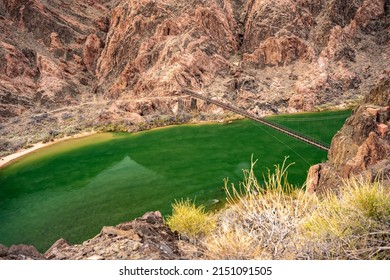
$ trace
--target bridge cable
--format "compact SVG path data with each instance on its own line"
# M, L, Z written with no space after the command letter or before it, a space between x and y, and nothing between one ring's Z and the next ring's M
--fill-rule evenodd
M296 151L291 147L287 144L271 133L263 128L261 124L259 124L256 122L252 120L250 122L254 125L256 126L268 134L272 137L274 138L288 148L297 155L310 166L312 166L312 164L311 164Z

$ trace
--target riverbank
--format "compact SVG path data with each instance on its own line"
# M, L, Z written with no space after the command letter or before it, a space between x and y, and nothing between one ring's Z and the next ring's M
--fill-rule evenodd
M56 139L53 140L45 143L41 142L36 143L31 145L33 146L32 147L26 148L21 149L16 152L6 156L0 158L0 168L2 168L12 163L16 160L26 155L43 148L62 142L75 139L86 137L91 135L97 133L97 131L91 131L89 132L85 132L77 134L70 136L66 136L62 138Z
M100 130L94 130L92 131L85 131L77 134L56 139L52 139L51 141L47 142L43 142L41 141L30 145L32 147L19 149L19 150L6 156L0 157L0 169L12 163L16 160L22 157L38 150L61 142L80 138L89 136L101 132L105 132ZM227 117L220 120L207 120L203 121L199 120L193 120L187 123L187 125L201 125L210 124L225 123L229 123L236 120L245 119L239 115L234 117ZM172 125L165 125L137 131L132 133L137 133L168 128L184 124L174 124Z
M0 158L0 169L12 163L16 160L39 149L41 149L52 145L61 142L88 136L100 132L104 132L104 130L97 130L92 132L88 131L79 133L71 136L67 136L49 141L50 142L40 142L32 144L32 147L20 149L14 153L4 156ZM233 116L226 116L218 120L217 119L209 120L199 120L193 119L186 123L188 125L202 125L222 123L230 123L237 120L244 119L244 117L237 115ZM169 125L164 125L145 129L133 132L136 133L150 131L163 129L184 124L167 124ZM284 117L293 115L298 116L304 114L309 114L314 112L296 112L291 114L271 115L266 117ZM336 111L340 111L335 108L328 107L318 112Z

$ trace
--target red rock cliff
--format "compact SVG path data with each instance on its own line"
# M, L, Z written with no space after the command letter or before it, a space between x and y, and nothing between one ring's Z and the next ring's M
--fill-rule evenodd
M179 92L182 86L210 92L214 97L221 98L260 115L272 112L293 112L297 110L311 110L316 107L342 105L356 99L376 81L389 75L390 3L384 0L332 1L314 0L213 0L165 1L141 0L81 1L1 0L0 6L0 120L6 130L10 123L24 127L15 134L33 134L25 129L35 114L60 108L64 111L79 105L78 121L73 124L73 130L78 130L85 126L94 126L113 119L133 123L155 114L172 116L193 110L209 111L215 109L200 102L196 103ZM61 116L49 116L46 126L62 131Z

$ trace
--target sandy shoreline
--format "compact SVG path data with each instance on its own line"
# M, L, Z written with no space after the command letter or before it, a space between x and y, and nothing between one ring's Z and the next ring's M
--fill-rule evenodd
M22 149L14 153L4 157L0 158L0 168L4 167L19 158L30 153L42 148L50 146L57 143L69 140L74 139L85 137L96 133L98 132L94 131L92 132L84 132L79 134L71 135L73 136L68 136L45 143L39 142L35 144L34 143L32 147L26 149Z

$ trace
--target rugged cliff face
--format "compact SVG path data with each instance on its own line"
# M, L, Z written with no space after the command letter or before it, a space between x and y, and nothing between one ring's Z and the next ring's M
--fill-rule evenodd
M136 126L147 127L158 118L165 116L160 122L186 121L201 111L212 115L224 113L214 107L181 94L180 89L186 87L209 92L215 97L223 99L258 114L311 110L317 107L344 105L359 98L377 80L389 75L390 3L384 0L331 1L279 0L215 0L165 1L143 0L79 1L54 1L32 0L15 1L1 0L0 5L0 84L0 143L2 151L11 150L29 143L63 134L70 134L89 127L120 123L124 129L131 130Z
M68 105L73 102L79 102L82 95L90 93L90 89L95 83L95 71L97 60L100 55L109 25L110 10L117 1L58 1L47 1L29 0L15 1L1 0L0 5L0 61L0 120L3 122L12 117L18 116L39 106L46 108Z
M307 190L310 192L322 193L330 189L335 189L341 185L343 179L347 179L355 176L363 176L373 180L377 178L390 182L390 134L389 130L390 124L390 78L383 81L365 97L363 104L354 110L353 115L348 119L343 127L335 136L332 141L327 163L319 164L314 166L309 170Z

